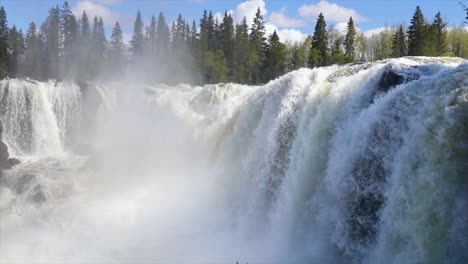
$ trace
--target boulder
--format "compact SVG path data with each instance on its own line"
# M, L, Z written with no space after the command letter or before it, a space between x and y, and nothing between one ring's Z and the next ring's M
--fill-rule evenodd
M396 86L405 82L405 78L394 70L390 68L387 68L383 74L380 80L378 85L379 87L379 92L385 93L389 91L391 88Z
M4 170L11 169L11 165L9 161L9 157L8 148L6 144L4 142L0 140L0 170Z
M12 166L14 166L18 164L20 164L20 160L19 160L15 158L10 158L9 156L8 147L1 139L3 128L2 122L0 120L0 171L3 170L8 170L12 168Z
M8 160L10 164L12 167L21 163L21 161L19 159L15 158L9 158Z

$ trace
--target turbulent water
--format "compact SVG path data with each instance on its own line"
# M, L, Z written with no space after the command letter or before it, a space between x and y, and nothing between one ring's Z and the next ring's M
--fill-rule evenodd
M130 82L81 85L70 83L7 79L0 82L0 116L5 128L3 138L12 154L24 162L5 173L0 181L0 263L23 262L62 262L235 263L350 263L460 263L468 261L468 63L460 59L419 57L387 60L374 63L297 70L259 87L230 84L208 85L203 87L177 86L147 86ZM389 72L397 73L401 80L393 84L384 77Z

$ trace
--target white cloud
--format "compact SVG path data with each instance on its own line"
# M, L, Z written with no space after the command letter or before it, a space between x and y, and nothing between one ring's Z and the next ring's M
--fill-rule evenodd
M318 4L304 5L299 8L299 13L302 17L310 19L316 19L320 13L323 13L326 21L332 22L345 22L349 20L349 17L353 17L353 20L357 22L366 21L366 18L358 14L358 12L353 9L348 8L340 6L334 3L331 3L326 0L321 0Z
M270 16L269 17L269 22L281 28L288 27L302 27L306 26L306 22L304 20L295 18L289 17L285 14L285 9L283 9L279 12L272 12Z
M341 22L337 23L334 27L339 33L344 35L345 34L347 33L347 22Z
M281 42L292 42L292 43L304 41L307 36L307 35L300 31L295 29L279 29L274 25L270 23L265 23L265 28L267 36L271 35L271 34L276 30Z
M102 17L105 23L109 24L107 25L112 25L120 18L119 14L112 12L109 8L102 4L87 0L83 0L85 1L79 1L73 9L73 12L77 18L80 18L84 10L87 14L91 22L95 16L98 17ZM109 1L111 0L106 0Z
M239 4L236 8L233 13L233 18L235 23L237 23L241 22L244 16L246 17L249 27L252 23L258 8L260 8L261 14L265 17L267 13L266 5L264 0L249 0Z
M386 30L389 30L393 28L390 27L378 27L380 28L376 28L364 31L364 35L367 37L371 37L373 35L378 34Z

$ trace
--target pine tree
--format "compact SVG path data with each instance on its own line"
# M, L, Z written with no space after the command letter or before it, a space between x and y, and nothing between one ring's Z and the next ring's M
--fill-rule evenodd
M63 48L61 66L62 71L61 75L63 76L68 73L64 72L70 69L77 58L78 54L78 49L79 27L75 17L72 13L69 5L67 1L65 1L62 7L61 12L61 33L63 40Z
M268 46L266 54L266 59L264 75L264 80L265 82L276 78L284 73L285 65L285 56L286 46L280 42L279 37L275 30L272 35L269 36Z
M140 56L143 54L144 46L143 24L140 11L138 11L134 25L134 27L132 39L130 42L131 46L131 50L134 57Z
M169 28L165 20L164 14L161 12L159 15L157 24L156 35L156 40L157 54L160 59L164 61L165 56L167 56L170 41L170 37Z
M89 66L91 70L91 78L94 78L99 75L103 67L106 63L106 49L107 43L105 35L104 25L102 17L96 18L95 16L93 24L92 41L92 46L91 53L92 55Z
M217 43L216 39L216 35L215 20L211 10L208 16L208 18L206 27L207 32L208 42L208 50L214 51L215 50L216 50Z
M44 25L44 31L46 40L45 45L45 53L44 55L46 63L45 65L46 71L45 73L47 78L60 78L60 59L61 45L60 22L60 10L58 6L50 9L49 14Z
M33 78L38 78L42 76L41 57L41 41L36 26L34 22L30 23L27 33L25 41L26 47L24 59L22 63L22 70L21 75L27 76Z
M250 35L250 71L251 73L250 82L254 84L259 84L263 80L261 71L264 63L265 53L266 48L265 27L265 23L262 16L260 8L258 8L252 24Z
M311 50L309 56L309 64L311 67L318 66L323 66L327 65L328 61L328 36L326 28L326 23L324 17L322 13L320 13L316 24L314 34L312 39L312 43Z
M392 44L392 52L391 56L394 57L399 57L406 56L407 51L406 44L406 36L403 27L403 25L400 25L398 29L395 33L393 37Z
M24 38L23 34L21 30L18 31L15 25L13 25L13 26L10 30L8 37L9 47L10 52L9 69L9 75L12 76L16 76L20 60L21 55L23 54L25 49Z
M434 33L435 54L436 56L440 56L444 54L447 50L446 44L447 32L447 23L443 21L443 20L439 11L436 15L432 25L433 35Z
M114 66L117 70L117 72L122 72L122 68L124 60L124 56L123 51L124 53L125 46L123 42L123 36L121 28L119 22L117 21L112 31L112 34L110 40L110 53L109 57L110 65Z
M420 56L425 55L425 45L427 45L426 40L426 26L423 14L419 6L418 5L411 21L411 24L408 30L408 55L413 56Z
M226 11L221 24L220 29L220 34L221 48L225 56L228 63L229 73L232 77L233 60L234 52L234 30L233 19L231 15L226 12L228 11Z
M157 43L156 36L157 36L156 31L157 33L156 19L154 15L153 15L151 19L150 25L151 26L147 27L146 34L146 47L147 51L152 58L155 59L157 47Z
M185 47L185 31L186 27L185 26L185 22L181 14L179 14L177 19L174 23L173 25L172 40L172 47L175 53L178 54L178 53L183 51Z
M81 19L81 38L86 42L89 40L90 36L90 26L89 19L86 12L84 11L83 11Z
M234 45L233 64L233 80L238 83L247 83L249 80L249 57L250 51L249 34L248 30L249 30L247 22L246 17L244 17L240 24L236 25L235 41Z
M355 59L355 45L356 31L352 17L351 16L347 25L347 33L345 39L345 58L347 63L353 62Z
M9 32L6 12L3 6L0 9L0 78L2 78L6 76L8 68L9 61L8 46L8 30Z

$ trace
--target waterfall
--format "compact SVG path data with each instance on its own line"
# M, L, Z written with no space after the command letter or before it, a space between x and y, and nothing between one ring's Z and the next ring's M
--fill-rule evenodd
M67 134L71 134L72 126L76 126L78 122L78 116L80 104L81 94L79 87L71 83L63 83L52 81L44 83L26 80L7 79L0 82L0 100L1 104L0 113L0 118L4 124L5 128L4 140L10 145L10 150L13 155L53 155L63 153L67 140Z
M468 198L466 174L468 167L468 65L464 59L407 57L370 63L297 70L261 86L230 84L207 85L202 87L106 83L95 86L103 104L96 113L97 133L91 138L80 138L77 125L83 104L79 87L71 83L43 83L20 80L3 80L0 84L0 115L5 127L4 139L17 155L34 155L42 158L16 167L4 177L7 185L17 186L15 178L38 171L34 185L45 193L40 202L13 188L0 187L0 225L3 235L0 253L7 261L35 261L184 262L360 263L445 263L464 262L468 257ZM79 135L69 138L72 143L87 141L95 149L89 153L52 160L44 158L68 150L67 139L72 132Z

